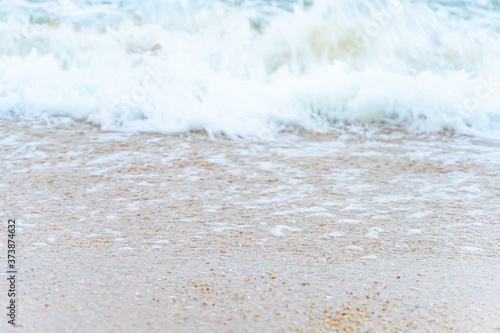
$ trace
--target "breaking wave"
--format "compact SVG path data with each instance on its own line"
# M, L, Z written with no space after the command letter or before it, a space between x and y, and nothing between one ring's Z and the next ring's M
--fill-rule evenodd
M415 132L451 131L469 135L500 138L500 23L497 1L445 1L349 0L296 2L286 1L52 1L4 1L0 10L0 117L28 118L65 116L97 124L105 129L172 133L201 129L210 133L244 137L272 135L291 128L325 132L340 124L378 124L382 126L401 126Z

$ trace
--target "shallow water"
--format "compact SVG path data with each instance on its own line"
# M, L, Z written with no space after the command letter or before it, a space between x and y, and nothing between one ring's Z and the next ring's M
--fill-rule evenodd
M162 331L165 327L187 330L289 330L302 331L355 328L372 331L406 331L491 330L500 329L498 279L500 275L499 219L499 144L470 137L418 134L392 130L339 131L334 134L288 134L270 142L213 138L200 134L165 135L109 132L84 124L52 125L11 121L2 123L0 183L2 206L9 208L0 215L17 217L22 266L30 269L21 271L20 320L28 332L43 330L78 332L139 331Z

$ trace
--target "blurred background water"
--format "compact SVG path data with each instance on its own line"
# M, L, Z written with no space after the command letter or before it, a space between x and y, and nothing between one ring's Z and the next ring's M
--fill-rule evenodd
M327 132L341 125L362 126L402 127L415 132L452 132L494 139L500 137L500 57L499 0L459 1L336 0L299 1L275 0L203 1L199 0L165 1L110 0L106 1L36 1L0 1L0 116L29 119L62 116L94 123L108 129L173 133L195 130L238 136L273 136L284 130L297 128L315 132Z

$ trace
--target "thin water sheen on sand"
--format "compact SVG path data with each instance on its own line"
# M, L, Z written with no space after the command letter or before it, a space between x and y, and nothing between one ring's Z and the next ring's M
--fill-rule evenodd
M2 219L17 218L20 277L19 320L22 332L133 332L324 331L336 328L351 331L494 331L500 329L499 180L499 144L464 137L434 136L415 136L395 131L339 132L327 135L284 135L270 143L206 138L197 134L174 136L104 132L85 124L52 126L3 121L0 136L1 165L0 176Z

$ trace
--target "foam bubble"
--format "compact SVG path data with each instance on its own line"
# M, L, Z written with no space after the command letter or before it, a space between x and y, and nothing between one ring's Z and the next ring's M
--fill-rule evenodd
M105 129L174 133L195 130L238 136L267 138L292 127L319 132L329 131L338 122L356 124L374 123L402 127L423 133L450 130L470 135L497 138L500 131L500 39L498 14L486 3L451 5L441 2L416 3L392 0L315 1L313 5L302 6L290 3L279 8L261 1L247 1L240 5L231 5L226 2L174 1L152 3L129 0L122 2L51 2L35 3L20 1L0 11L0 78L0 116L24 117L66 116L98 124Z

